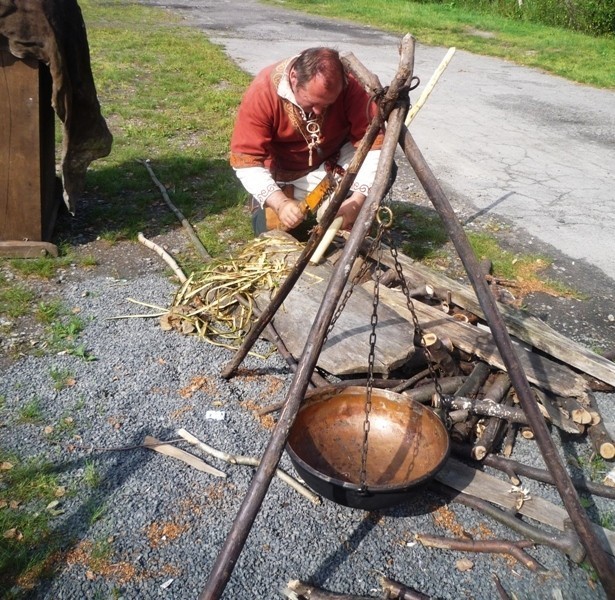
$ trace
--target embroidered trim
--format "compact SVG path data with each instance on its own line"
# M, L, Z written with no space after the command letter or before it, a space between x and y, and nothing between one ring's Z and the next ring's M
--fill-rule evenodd
M259 204L263 207L266 199L274 192L280 190L280 187L274 184L270 184L265 189L260 191L254 196Z

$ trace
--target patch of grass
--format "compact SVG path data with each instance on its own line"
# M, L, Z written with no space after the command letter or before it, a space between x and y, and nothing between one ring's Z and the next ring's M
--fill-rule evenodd
M90 461L86 461L84 469L84 474L83 479L87 486L91 488L95 488L99 486L102 480L102 477L97 467L94 463Z
M67 266L72 262L72 258L68 256L61 256L56 258L50 257L43 257L31 259L14 259L10 261L11 266L17 271L26 276L32 276L44 279L51 279L55 277L59 269Z
M533 292L542 292L555 296L578 297L577 293L560 283L553 282L541 277L541 272L545 270L551 263L550 259L542 256L531 254L519 255L503 249L495 237L485 232L468 232L468 238L476 256L480 260L486 259L490 260L493 266L493 276L504 280L508 280L514 284L518 295L523 296Z
M394 223L395 230L404 240L401 249L404 254L416 260L432 259L439 255L442 247L449 240L441 220L436 213L419 206L403 203L395 204L394 211L395 216Z
M49 502L55 499L59 486L51 464L39 459L23 461L16 456L0 451L0 463L14 465L0 471L0 548L0 588L7 590L17 584L30 579L33 574L36 580L50 571L50 558L59 551L62 540L55 536L50 536L50 525L53 515L44 509Z
M61 390L71 386L74 382L74 374L69 369L52 367L50 371L50 376L54 383L54 389L57 391L61 391Z
M36 423L41 422L43 417L40 402L40 400L35 398L24 405L19 409L18 414L18 418L19 422L24 423Z
M66 351L74 347L76 341L80 333L84 330L84 321L75 315L71 315L66 319L57 320L52 323L50 328L51 340L50 344L53 349L61 351L62 350Z
M37 295L26 287L20 284L14 284L7 287L3 286L0 290L0 315L4 315L13 318L21 317L27 314L31 308L31 304Z
M87 28L93 72L103 113L114 136L113 150L108 157L94 161L89 169L81 216L89 226L99 230L97 235L110 243L136 239L138 231L159 233L179 225L141 161L148 160L157 177L165 186L172 201L199 232L210 254L228 253L230 245L243 243L252 237L245 202L246 196L228 163L228 147L237 106L250 78L227 58L221 48L212 44L197 30L185 27L169 12L114 0L105 3L83 0L81 6Z
M66 311L60 300L55 300L48 302L41 302L37 305L35 316L38 322L45 325L50 325L58 320Z
M475 53L502 58L522 65L539 68L577 82L605 88L615 88L615 36L596 37L556 27L552 27L501 17L489 12L472 11L458 6L455 2L438 3L427 3L404 0L284 0L284 6L319 15L341 17L390 31L401 36L409 32L421 43L436 46L454 47ZM423 78L432 74L415 73ZM269 0L275 4L279 0Z

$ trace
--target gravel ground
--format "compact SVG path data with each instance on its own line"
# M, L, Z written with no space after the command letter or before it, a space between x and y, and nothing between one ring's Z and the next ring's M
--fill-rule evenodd
M272 431L270 421L256 417L254 408L283 398L292 376L277 352L265 358L249 356L237 376L227 381L218 375L233 353L177 333L161 331L157 319L109 319L114 316L145 311L127 298L167 307L176 288L149 255L130 244L134 269L124 277L111 276L103 267L85 275L74 267L61 277L53 292L87 323L79 340L97 360L89 361L66 354L22 357L8 365L0 381L0 395L5 398L0 432L3 447L24 457L38 457L52 462L58 469L60 481L69 491L53 524L54 534L65 541L66 555L55 576L27 595L35 599L148 598L195 599L201 591L249 485L253 470L200 455L228 474L226 479L217 478L147 449L138 448L147 434L165 440L176 439L180 426L220 450L259 457ZM497 596L493 575L517 598L605 598L604 590L592 584L586 570L569 562L562 553L542 546L528 550L549 572L536 575L506 556L472 554L424 548L413 539L419 533L451 536L462 528L473 536L516 539L516 535L493 521L459 505L444 506L437 496L425 491L402 506L375 512L352 509L325 500L318 506L274 478L224 595L226 599L275 598L290 579L300 579L339 593L374 595L382 574L439 599L491 599ZM586 440L559 443L561 453L588 462L591 454ZM534 442L519 442L512 457L529 464L542 464ZM35 424L19 422L19 407L38 399L43 419ZM554 489L525 479L529 492L561 504ZM58 391L50 374L55 369L74 373L74 385ZM590 511L597 520L613 514L613 503L596 497ZM107 561L96 561L92 550L103 545L109 550ZM612 396L598 393L601 408L612 413ZM470 570L459 570L458 559L470 559ZM267 355L270 345L260 341L255 350ZM294 472L286 454L280 466ZM222 411L222 420L213 419L208 411ZM181 447L199 453L182 442ZM92 483L92 471L100 477Z

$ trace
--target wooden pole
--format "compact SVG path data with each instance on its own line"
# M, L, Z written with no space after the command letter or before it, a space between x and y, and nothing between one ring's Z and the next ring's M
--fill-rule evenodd
M236 562L248 536L284 450L289 434L308 386L309 380L318 359L330 323L348 278L351 266L359 253L362 242L368 234L375 217L381 199L385 192L399 137L408 108L407 101L400 107L395 107L401 94L406 90L404 86L412 74L414 59L414 38L408 34L402 40L400 67L381 103L379 119L385 119L390 115L376 179L353 228L341 258L332 276L320 307L307 338L302 356L287 393L285 405L256 472L225 542L214 564L205 588L199 596L199 600L212 600L220 598L230 578ZM331 220L322 226L324 230L329 226L335 215L331 206L324 215L330 214Z

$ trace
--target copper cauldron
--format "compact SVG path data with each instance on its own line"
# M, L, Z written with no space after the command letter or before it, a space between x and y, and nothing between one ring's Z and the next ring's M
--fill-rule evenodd
M450 447L447 429L432 410L399 394L386 390L373 388L372 392L365 483L366 489L361 488L361 467L364 442L365 406L367 391L365 387L344 387L328 386L308 392L291 429L286 449L298 473L313 490L334 502L355 508L370 510L389 507L407 501L414 491L436 474L448 457Z

